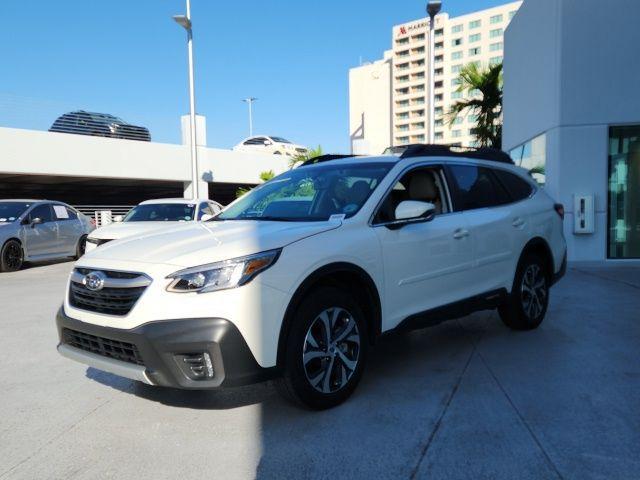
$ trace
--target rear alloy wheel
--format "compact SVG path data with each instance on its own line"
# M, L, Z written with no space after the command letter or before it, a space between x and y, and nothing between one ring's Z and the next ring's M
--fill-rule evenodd
M499 309L500 317L507 326L516 330L529 330L537 328L542 322L547 312L549 300L549 276L545 269L544 263L538 255L530 254L522 259L518 267L512 290L506 302Z
M5 243L0 252L0 271L5 272L12 272L20 270L23 264L24 257L22 248L19 242L15 240L10 240Z
M279 385L282 393L290 399L314 409L324 409L336 406L348 398L354 390L362 375L367 356L368 344L367 330L362 310L352 298L341 290L330 287L322 287L312 292L301 304L296 313L287 340L284 358L284 373Z

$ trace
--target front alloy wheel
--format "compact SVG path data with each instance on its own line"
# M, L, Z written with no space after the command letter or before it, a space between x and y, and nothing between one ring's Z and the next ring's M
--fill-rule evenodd
M314 409L327 409L338 405L347 399L355 389L362 375L366 362L369 344L366 318L354 295L345 288L323 286L313 290L302 300L291 317L285 342L283 348L281 363L283 375L277 384L281 393L290 400Z
M317 316L309 328L306 335L303 352L303 361L306 378L313 388L322 393L329 394L337 391L346 386L356 370L359 358L361 341L358 327L352 315L345 309L338 307L334 307L325 310Z

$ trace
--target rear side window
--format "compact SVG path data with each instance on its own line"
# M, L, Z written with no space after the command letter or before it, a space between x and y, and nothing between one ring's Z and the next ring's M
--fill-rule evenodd
M514 202L520 201L526 199L531 195L533 188L530 183L513 173L498 169L494 170L494 172L502 184L506 189Z
M495 176L489 168L475 166L473 165L452 165L448 167L452 177L452 182L454 187L455 199L454 210L459 211L493 207L510 203L511 199L504 187L500 184Z

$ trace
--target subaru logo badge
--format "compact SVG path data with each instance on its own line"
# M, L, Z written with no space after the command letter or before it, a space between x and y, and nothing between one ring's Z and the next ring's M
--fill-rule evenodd
M99 271L91 272L84 277L82 282L88 290L95 291L99 291L103 289L106 278L105 274Z

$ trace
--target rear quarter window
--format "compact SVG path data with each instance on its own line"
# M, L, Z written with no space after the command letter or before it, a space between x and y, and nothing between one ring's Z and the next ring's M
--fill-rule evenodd
M500 182L508 192L514 202L523 200L529 197L533 191L533 186L528 182L517 175L503 170L496 169L494 172Z

